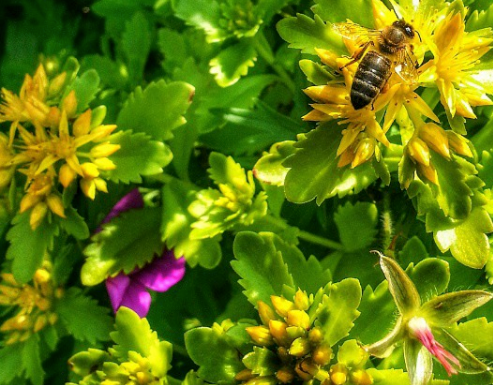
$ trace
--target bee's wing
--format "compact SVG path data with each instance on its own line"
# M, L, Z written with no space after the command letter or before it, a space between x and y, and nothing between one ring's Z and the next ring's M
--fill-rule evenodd
M341 23L336 23L332 24L332 27L337 33L346 38L357 40L360 45L364 45L366 43L370 41L374 41L381 33L381 31L368 28L362 26L358 24L351 22L345 22Z
M419 75L417 69L418 63L412 51L406 48L400 51L398 59L399 65L395 69L398 73L405 81L409 83L416 82Z

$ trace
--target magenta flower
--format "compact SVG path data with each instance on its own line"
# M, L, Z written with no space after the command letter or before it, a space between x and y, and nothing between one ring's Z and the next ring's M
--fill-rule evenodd
M106 286L114 312L116 313L120 306L124 306L133 310L142 318L146 316L149 310L151 302L151 296L148 290L164 292L177 283L183 278L185 271L185 259L182 257L177 259L172 251L165 250L160 257L156 257L142 268L138 268L129 274L121 273L114 277L108 277L106 281ZM138 189L134 189L126 195L115 205L111 211L102 222L102 224L106 223L121 213L131 209L138 209L144 207L144 201Z
M458 373L457 369L452 366L452 364L460 369L461 365L459 360L453 354L449 352L439 343L435 339L431 329L424 318L418 317L414 317L409 321L408 326L411 332L432 355L436 357L450 376Z

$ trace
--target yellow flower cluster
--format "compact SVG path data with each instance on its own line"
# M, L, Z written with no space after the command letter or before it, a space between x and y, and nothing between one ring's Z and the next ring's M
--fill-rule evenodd
M60 217L65 217L63 204L57 186L58 181L65 189L79 176L81 191L91 199L95 198L96 190L107 192L106 182L100 177L100 172L114 169L115 165L108 157L121 147L110 142L108 137L116 129L116 125L100 125L105 114L94 117L90 108L78 116L76 95L73 90L64 95L67 74L63 73L50 80L41 64L33 77L26 75L19 96L6 89L1 89L2 103L0 107L0 122L11 122L9 136L0 132L0 190L9 185L16 170L26 176L25 195L21 202L20 212L32 209L30 216L30 225L34 229L41 224L48 211Z
M298 289L292 301L279 296L271 296L272 307L262 301L258 301L258 310L262 325L249 327L245 329L255 344L263 347L267 347L277 355L276 362L280 363L274 375L260 376L248 367L249 357L257 354L255 350L244 357L243 361L247 367L236 375L236 380L240 381L245 385L266 385L285 384L297 382L310 384L315 378L323 385L340 385L348 383L356 385L371 385L374 379L362 368L349 368L341 363L330 364L333 357L332 349L324 340L323 330L313 325L309 315L310 308L313 303L313 295L309 296L304 292Z
M434 87L440 94L440 99L450 122L456 117L477 118L471 107L493 105L487 94L493 94L492 82L481 82L481 73L474 68L490 49L493 38L491 28L470 32L465 31L465 15L452 10L448 3L443 3L443 8L437 9L424 1L416 5L403 7L393 3L398 13L417 30L413 43L414 53L419 63L423 62L426 52L432 52L433 58L415 69L408 69L409 74L400 72L404 68L398 62L383 90L369 106L355 110L350 101L350 93L354 76L359 64L346 57L339 57L333 51L316 49L321 62L336 72L342 71L343 81L336 81L323 85L309 87L304 92L317 103L312 104L313 110L303 117L308 121L338 120L338 124L346 125L337 153L339 157L339 167L349 165L353 168L371 159L375 155L380 160L379 142L387 147L391 144L385 135L396 120L399 124L404 152L414 163L419 176L437 184L436 172L431 161L431 150L450 160L451 151L463 156L473 156L467 140L453 131L443 129L434 111L416 91L420 87ZM375 29L380 29L390 25L398 19L380 0L372 0ZM344 37L344 42L350 55L354 56L361 48L361 37L355 34L353 38ZM425 122L426 117L435 123Z
M98 372L101 377L101 385L121 385L128 384L151 385L159 385L163 384L163 379L159 378L152 374L151 364L148 358L142 356L138 353L134 351L129 351L128 354L129 361L119 364L111 362L105 362L105 367L106 371L100 371Z
M35 272L32 285L27 284L21 285L16 282L12 274L6 273L1 274L2 280L0 284L0 306L18 307L18 311L15 315L5 321L0 327L0 331L9 334L4 343L9 344L27 340L33 333L37 333L48 325L52 325L56 323L58 318L56 313L52 311L53 300L62 296L62 290L54 287L51 277L50 267L47 264Z

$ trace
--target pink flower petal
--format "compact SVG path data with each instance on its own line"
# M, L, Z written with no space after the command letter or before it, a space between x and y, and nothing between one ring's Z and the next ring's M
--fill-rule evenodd
M141 270L133 274L132 279L137 281L149 289L160 292L166 291L181 280L185 273L185 259L182 257L176 260L174 253L171 251L165 251L162 257L155 258L152 262L147 265Z
M114 277L108 277L106 280L106 286L112 307L114 312L116 313L118 309L121 305L126 292L130 284L130 278L126 275L122 273Z
M136 312L141 318L146 317L150 307L151 301L151 297L144 286L139 283L134 281L128 287L126 291L120 306L124 306L129 308Z

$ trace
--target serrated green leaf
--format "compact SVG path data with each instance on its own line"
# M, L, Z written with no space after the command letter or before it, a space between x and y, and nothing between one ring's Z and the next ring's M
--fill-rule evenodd
M359 24L368 28L374 28L373 17L372 4L371 0L358 0L349 2L341 0L337 1L329 0L315 0L315 5L311 8L314 13L319 16L325 21L336 22L346 22L348 19L355 23Z
M244 294L248 298L249 302L256 306L259 300L269 304L271 295L280 295L284 285L294 287L293 278L288 271L288 269L283 260L281 251L277 250L272 235L268 233L262 234L258 234L250 232L240 232L235 238L233 246L233 252L236 259L230 263L233 269L241 278L238 283L245 289Z
M12 226L5 237L10 243L10 247L7 249L6 258L12 260L12 272L17 282L22 283L26 283L31 279L35 272L42 264L45 253L53 247L53 242L55 237L58 233L58 228L54 223L50 223L45 220L43 224L33 231L29 223L30 211L22 214L17 214L12 221Z
M446 252L449 248L453 256L461 263L470 267L479 269L483 267L489 259L490 251L490 245L486 234L493 231L493 224L489 215L483 207L476 207L471 213L467 219L456 227L443 230L439 230L434 233L435 242L442 252Z
M491 151L483 151L481 157L481 164L478 175L484 182L489 187L493 186L493 157Z
M329 82L335 79L335 76L326 69L321 65L317 63L310 60L304 59L299 62L300 67L303 72L307 78L307 80L316 85L325 85Z
M246 355L242 360L243 364L255 374L261 376L265 376L274 375L277 369L276 365L275 365L278 358L275 353L266 347L262 347L254 346L253 351Z
M162 80L150 83L143 91L141 87L137 87L135 90L128 98L120 112L117 119L117 125L120 130L131 130L135 133L141 132L151 136L155 141L168 140L172 138L172 130L185 123L183 115L187 110L194 92L194 88L189 84L182 82L174 82L167 84Z
M179 181L175 180L163 186L162 195L163 208L161 228L162 240L165 242L168 249L173 249L176 256L184 256L188 264L192 266L199 264L205 268L211 269L217 266L221 259L222 254L218 238L193 240L189 237L191 230L191 224L196 220L190 214L187 209L195 196L195 191Z
M354 325L353 323L360 313L357 309L360 303L361 297L361 287L358 280L352 278L348 278L338 283L330 285L330 292L328 296L324 296L317 310L315 325L320 327L324 332L324 340L331 346L335 345L338 341L347 336Z
M282 20L277 24L277 30L281 37L289 43L289 48L301 49L301 52L316 55L315 48L329 50L339 55L347 54L347 51L342 41L342 37L328 24L324 23L321 17L315 14L314 19L298 13L296 17L289 17Z
M374 203L362 202L358 202L353 205L348 201L344 206L340 206L334 216L334 220L338 229L340 239L346 251L354 251L366 248L372 244L378 231L376 227L378 222L378 211Z
M341 197L348 194L357 193L377 179L370 163L366 163L353 169L338 167L337 149L341 138L341 127L334 124L321 124L314 130L305 135L299 137L298 141L294 146L300 149L284 162L283 166L289 168L285 181L285 191L287 199L295 203L306 203L316 198L316 202L320 205L324 200L337 195Z
M23 348L18 344L13 345L6 345L0 349L0 373L3 373L0 377L0 384L5 385L9 385L15 383L13 380L17 377L21 376L25 368L19 364L22 363Z
M257 54L251 39L243 39L221 51L221 53L210 61L210 73L214 75L217 83L222 87L227 87L235 83L243 76L247 75L249 67L253 67L256 60Z
M482 11L475 10L469 17L466 24L466 31L472 31L479 30L483 28L490 28L493 24L493 4L486 10L480 10Z
M427 258L406 271L413 282L414 282L422 302L424 302L442 293L447 289L450 279L450 273L449 264L445 261L434 258Z
M149 24L145 16L140 12L138 12L133 15L132 19L125 23L125 29L122 35L121 42L123 52L126 58L129 72L129 76L133 84L137 84L143 77L144 67L150 51L151 45L151 35L149 29Z
M231 347L227 342L223 330L219 325L215 324L213 328L200 327L189 331L185 334L185 344L191 359L199 366L198 375L207 382L222 384L235 384L235 375L245 368L235 347Z
M43 385L44 381L45 373L42 366L42 362L40 354L39 338L37 335L33 335L23 343L22 348L22 365L25 370L25 374L26 378L30 380L33 385Z
M253 170L254 176L262 182L270 185L279 186L283 186L285 177L288 171L282 164L287 157L291 156L295 152L294 141L284 141L272 145L268 153L265 153L256 163Z
M163 142L152 140L150 137L143 133L132 134L130 130L115 134L112 138L112 143L121 145L121 148L111 156L111 160L116 164L116 169L110 171L108 174L109 179L115 182L132 183L142 183L142 176L154 175L162 172L162 168L169 164L172 159L172 154L169 148Z
M99 341L107 341L109 338L109 334L112 329L112 318L108 314L108 308L103 307L98 305L97 301L83 294L79 288L71 287L66 291L61 299L56 302L56 312L70 334L76 339L86 341L94 345Z
M417 236L414 236L408 240L402 249L399 253L399 259L401 262L402 266L408 266L411 262L416 264L422 260L428 257L428 253L425 247L421 241Z
M77 210L70 206L70 207L65 208L65 214L66 218L59 219L60 227L66 232L74 237L79 240L83 240L88 238L90 234L89 229L83 217L78 214Z
M152 260L155 254L160 254L163 248L158 229L161 222L161 211L157 208L144 208L136 210L130 210L118 216L102 226L102 230L92 238L92 242L84 251L87 259L81 270L81 277L83 284L91 286L100 283L109 276L113 276L122 271L127 274L131 272L137 267L141 267Z
M115 89L119 89L123 88L128 78L128 74L127 74L119 68L119 65L108 57L99 55L86 55L82 60L81 65L83 69L92 69L96 70L100 78L102 84Z
M77 102L77 112L80 113L84 111L89 107L89 103L94 99L99 90L99 85L100 81L98 73L93 69L84 72L80 77L77 77L73 83L67 87L65 91L64 96L68 95L69 92L73 90L75 91Z
M451 327L448 330L453 336L463 344L468 347L471 352L479 357L489 360L489 361L493 359L493 322L489 322L485 317L480 318L458 324Z

